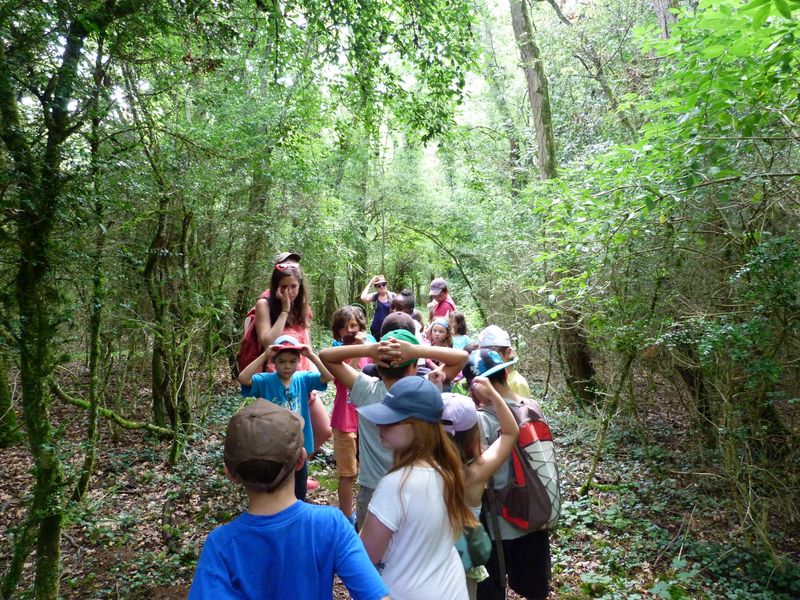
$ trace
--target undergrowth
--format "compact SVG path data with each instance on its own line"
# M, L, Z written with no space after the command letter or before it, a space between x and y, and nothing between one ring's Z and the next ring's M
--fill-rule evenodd
M591 412L578 413L544 402L544 409L551 422L558 450L564 503L558 530L551 536L554 598L575 599L600 598L754 598L780 600L800 597L800 569L794 556L791 530L773 544L784 552L775 557L745 545L724 490L708 466L709 457L689 451L680 424L655 421L647 429L619 418L615 421L592 488L584 498L576 495L590 464L599 417ZM205 422L197 427L178 467L166 464L167 445L153 438L130 433L121 447L105 445L93 485L85 501L71 512L65 532L64 598L184 598L203 542L210 529L234 519L247 506L243 492L224 478L222 445L225 423L243 403L238 396L220 396L210 406ZM309 497L312 502L335 505L337 479L330 451L325 450L310 463L310 472L322 486Z

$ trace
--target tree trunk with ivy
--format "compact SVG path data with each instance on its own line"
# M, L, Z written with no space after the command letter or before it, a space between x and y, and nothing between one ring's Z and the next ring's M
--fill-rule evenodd
M130 1L113 5L103 4L73 17L63 34L64 41L59 64L38 96L43 112L43 144L34 144L26 138L18 106L21 96L7 56L5 44L0 45L0 135L13 163L12 177L17 188L19 200L15 215L19 254L17 259L16 296L19 313L19 359L22 407L29 445L34 461L33 494L27 517L15 539L11 563L3 579L2 592L4 598L13 595L25 561L35 542L35 595L37 599L57 599L59 595L60 565L60 544L64 509L62 464L58 446L54 440L50 417L51 399L47 383L54 366L52 353L55 325L60 308L55 300L58 296L52 288L51 240L63 198L62 154L65 142L77 129L79 122L74 121L69 106L72 99L85 40L93 32L101 32L115 20L137 10L140 2Z
M510 0L510 5L513 31L520 54L521 63L525 76L536 135L539 174L541 179L554 179L558 177L554 136L547 79L545 74L538 47L535 42L533 28L523 0ZM559 321L559 327L565 370L564 376L568 386L577 400L583 403L594 403L596 399L594 383L594 368L585 333L582 327L580 312L573 308L568 308L562 315Z

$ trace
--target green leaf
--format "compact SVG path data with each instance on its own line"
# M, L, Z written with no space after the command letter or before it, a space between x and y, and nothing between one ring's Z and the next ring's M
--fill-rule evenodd
M702 50L701 55L705 58L717 58L723 54L726 50L726 46L722 45L714 45L709 47Z
M767 5L761 8L753 17L752 25L754 29L758 29L762 27L769 15L771 6Z
M768 6L771 4L771 0L753 0L740 10L747 11L754 10L759 7Z
M774 0L775 6L779 13L787 19L792 20L792 11L784 0Z

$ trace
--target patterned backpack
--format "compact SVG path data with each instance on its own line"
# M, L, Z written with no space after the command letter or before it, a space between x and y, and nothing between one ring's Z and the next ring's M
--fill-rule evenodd
M520 433L518 441L512 452L512 476L507 485L501 489L495 489L497 514L508 522L527 532L544 530L551 531L555 529L560 515L561 505L558 468L551 431L537 402L529 399L525 399L520 403L507 403L519 426ZM495 415L493 407L481 407L479 410Z

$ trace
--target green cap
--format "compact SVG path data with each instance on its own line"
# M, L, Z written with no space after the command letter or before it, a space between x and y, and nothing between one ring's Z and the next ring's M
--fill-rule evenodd
M398 329L386 333L381 337L381 341L387 341L390 339L394 339L416 345L420 345L418 338L410 331L403 329ZM417 359L412 359L404 363L399 364L398 366L403 367L416 363Z

